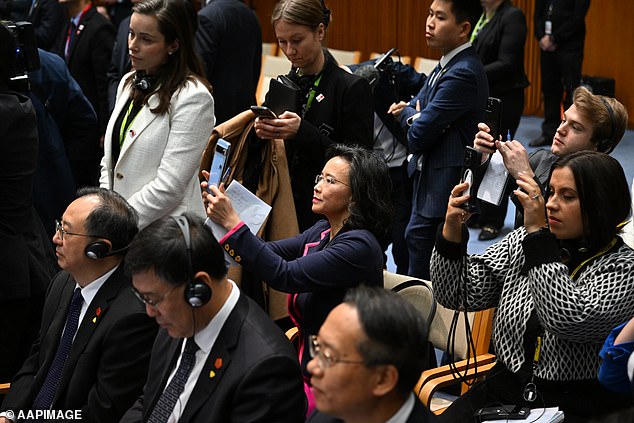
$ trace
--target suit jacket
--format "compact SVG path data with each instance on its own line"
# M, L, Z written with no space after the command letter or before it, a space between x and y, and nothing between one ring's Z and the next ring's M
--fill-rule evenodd
M534 26L535 36L537 40L541 39L545 33L545 21L549 19L552 23L552 37L559 50L574 50L582 52L584 47L585 33L585 16L588 10L590 4L590 0L535 0ZM548 9L552 4L552 14L548 17Z
M79 326L63 371L51 409L81 409L84 422L117 422L141 391L146 376L152 343L157 329L156 323L146 315L144 307L135 297L130 288L130 279L124 275L122 263L98 291ZM67 272L59 272L52 281L45 302L39 336L33 346L29 357L12 382L10 391L2 405L3 410L29 409L43 384L57 349L65 323L67 312L76 282Z
M205 66L207 79L213 85L213 94L216 101L215 115L218 123L222 123L237 115L256 103L255 93L260 75L262 48L262 35L257 15L241 0L212 0L198 12L199 26L195 34L197 51Z
M420 101L421 113L408 129L408 141L409 151L414 155L409 164L411 172L420 158L421 170L415 175L414 186L413 210L424 217L444 217L447 206L447 199L453 187L459 182L465 147L472 144L473 137L477 130L477 123L484 121L484 112L489 91L487 79L483 66L473 47L469 47L456 54L444 67L434 84L426 83L419 93L399 115L403 127L407 126L407 119L416 113L416 102Z
M356 144L371 149L373 145L373 116L371 92L368 83L362 78L350 74L339 67L336 61L328 51L324 50L326 58L320 83L316 89L314 101L302 120L295 138L286 142L286 147L293 192L300 231L306 230L319 220L320 216L313 214L311 208L315 175L320 174L325 162L326 151L332 144L341 143L349 145ZM292 79L297 80L296 68L292 68L288 75Z
M131 64L128 51L128 40L130 20L130 15L121 21L117 30L116 38L112 53L110 65L107 73L108 85L108 107L109 113L112 113L116 102L117 88L123 76L129 72L131 68Z
M414 407L407 420L406 423L430 423L437 422L439 419L432 413L416 398L415 400ZM344 421L330 416L315 410L309 417L305 423L344 423Z
M224 324L212 349L179 421L191 423L206 422L226 423L237 422L255 422L299 423L304 421L305 401L299 368L292 346L278 328L254 302L241 293L237 303ZM161 330L156 339L152 352L149 375L142 395L122 419L120 423L145 422L149 416L165 387L170 373L174 367L181 350L182 340L171 338L165 330ZM215 376L210 377L210 371L215 371Z
M107 128L104 145L105 153L101 162L100 186L114 190L121 194L139 214L139 227L142 228L165 215L179 215L187 211L195 213L201 217L205 217L200 191L198 172L203 151L214 126L214 100L203 83L189 81L171 97L170 110L161 116L150 111L159 104L158 94L152 95L134 119L125 137L117 162L113 163L112 144L119 141L119 131L114 131L115 121L127 104L130 92L125 83L129 74L122 79L118 89L117 102Z
M372 233L364 229L342 230L330 241L330 226L326 220L321 220L312 227L295 237L272 242L266 242L252 234L246 225L232 231L219 242L234 260L257 275L275 289L293 294L289 302L290 313L299 327L303 345L308 345L308 337L317 333L331 310L342 302L348 288L355 287L363 283L369 286L383 286L383 250ZM301 359L302 367L304 370L309 360L308 349L304 347Z
M100 134L104 134L109 115L107 96L107 79L106 74L111 58L115 34L115 30L110 22L98 12L95 7L91 7L84 14L80 22L75 36L69 47L69 58L67 62L70 72L78 83L96 111L98 118ZM65 45L71 21L67 20L57 41L55 52L65 59ZM89 157L101 157L101 149L97 141L81 150Z
M47 231L49 240L53 237L55 230L54 220L60 217L69 203L76 199L76 189L66 148L73 150L77 144L94 142L98 134L97 119L94 109L69 71L63 59L54 54L38 49L41 67L37 71L29 73L32 89L29 95L33 102L37 115L39 141L38 150L38 162L33 186L34 204Z
M473 45L478 55L481 59L489 82L490 96L499 97L508 91L525 88L528 84L528 80L524 71L524 47L527 29L525 16L521 10L511 4L509 0L505 0L498 8L493 17L478 33Z

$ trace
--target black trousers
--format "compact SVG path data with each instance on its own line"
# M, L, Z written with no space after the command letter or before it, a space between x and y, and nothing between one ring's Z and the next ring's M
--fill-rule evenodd
M540 57L541 63L541 68L542 90L544 102L544 120L542 124L542 134L546 139L551 140L555 133L561 121L561 105L563 100L564 111L572 105L572 98L574 90L580 85L581 75L581 70L583 59L583 50L557 50L553 52L541 51Z
M392 190L391 197L393 209L392 230L391 235L393 259L397 267L396 271L400 274L407 274L409 263L409 255L407 245L405 239L405 231L411 214L412 200L412 184L411 180L407 175L407 162L405 161L403 165L398 167L393 167L389 169L390 178L392 182Z

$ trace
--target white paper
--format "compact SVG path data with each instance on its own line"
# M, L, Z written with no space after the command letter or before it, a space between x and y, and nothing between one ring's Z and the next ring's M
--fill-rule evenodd
M505 419L487 420L485 421L492 423L507 423L511 421L516 422L546 423L554 423L563 421L564 413L556 407L551 407L549 408L539 408L531 409L529 415L526 419L520 420L509 420Z
M504 164L503 159L498 150L492 155L478 190L477 198L495 205L500 205L505 189L508 176L508 172Z
M252 193L236 180L233 180L225 191L225 195L230 199L233 207L240 218L249 228L252 233L256 235L264 223L271 209L269 205ZM222 226L214 222L207 218L204 223L211 228L214 235L218 241L225 236L228 231ZM226 258L228 257L225 251Z

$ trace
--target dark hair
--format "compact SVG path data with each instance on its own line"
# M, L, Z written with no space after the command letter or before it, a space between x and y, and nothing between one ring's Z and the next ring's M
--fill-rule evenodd
M189 270L189 264L184 236L177 222L170 216L166 216L154 222L140 231L131 244L125 262L126 273L130 275L152 270L164 281L175 286L188 283L188 276L200 271L206 272L212 279L217 280L224 278L227 273L227 269L222 248L214 237L210 228L204 225L202 219L194 215L184 214L189 224L191 244L191 261L192 265L191 274Z
M321 23L327 28L330 22L330 10L326 8L323 0L280 0L275 6L271 16L271 22L274 26L279 20L283 20L289 23L294 24L307 26L315 31Z
M154 113L161 114L167 113L172 95L179 89L185 86L188 81L200 82L209 89L212 89L203 76L204 72L202 62L194 50L194 35L197 24L197 16L192 4L186 0L144 0L133 5L132 12L157 18L159 30L168 45L178 39L180 45L173 55L169 55L167 61L153 76L156 80L156 89L148 92L137 89L132 84L135 75L130 76L126 81L128 85L132 87L132 97L137 104L144 104L154 92L158 90L159 100L158 106L150 110Z
M483 11L481 3L479 0L440 0L451 3L451 10L458 24L468 21L471 27L470 33L473 31Z
M0 89L7 90L9 79L12 75L15 59L15 42L14 38L10 32L5 26L4 24L0 23L0 56L3 60L0 60Z
M558 158L552 167L551 174L556 169L567 167L572 171L575 182L583 220L584 234L590 246L591 251L597 251L607 245L616 235L621 230L617 227L628 217L631 207L631 200L629 188L623 169L618 161L607 154L593 151L580 151Z
M330 147L326 155L326 161L338 156L350 163L349 180L352 197L348 208L349 216L344 223L343 230L358 229L365 229L372 232L382 246L386 248L389 243L391 219L392 215L391 196L391 181L388 167L384 159L373 152L358 146L350 146L342 144L337 144Z
M625 132L628 118L628 114L626 108L615 98L593 94L593 93L585 87L581 86L574 90L573 99L573 103L576 107L586 118L592 122L592 136L591 141L597 145L597 150L601 152L611 153L621 140Z
M358 350L363 359L366 366L389 364L394 365L398 371L397 391L405 397L411 392L425 367L424 351L427 347L427 334L425 330L424 318L410 303L396 293L392 291L377 287L359 286L348 291L343 302L353 307L357 310L359 320L366 338L357 345Z
M94 208L89 214L84 222L84 226L87 233L92 234L97 234L111 242L113 250L120 249L129 245L138 231L138 216L136 212L121 195L114 191L95 187L82 187L77 192L77 197L96 196L99 200L99 205Z

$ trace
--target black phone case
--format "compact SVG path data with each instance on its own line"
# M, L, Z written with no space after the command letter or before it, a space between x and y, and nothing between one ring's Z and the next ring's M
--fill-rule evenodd
M500 99L494 97L490 97L487 99L487 103L485 111L485 122L490 129L490 133L497 141L502 133L501 123L502 107L503 107L502 102Z

